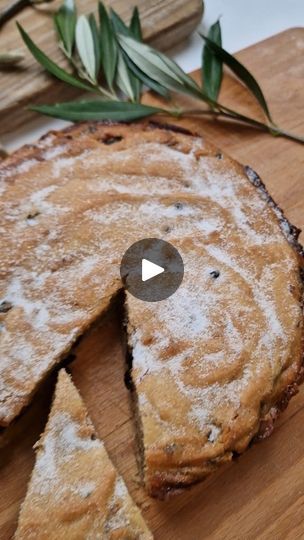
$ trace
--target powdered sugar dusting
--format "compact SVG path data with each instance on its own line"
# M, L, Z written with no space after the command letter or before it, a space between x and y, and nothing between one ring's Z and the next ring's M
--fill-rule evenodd
M108 508L108 512L109 518L105 526L105 540L110 539L113 532L119 530L119 529L130 528L130 522L128 508L130 501L127 489L125 483L121 477L117 477L115 482L114 491L113 495L109 503Z
M27 160L22 162L16 166L9 170L6 170L4 174L0 171L0 180L2 177L7 178L8 178L12 176L26 173L30 171L38 162L36 159L29 159Z
M43 158L46 160L51 160L59 156L65 152L67 147L65 146L67 145L58 145L51 148L48 148L43 154Z
M38 330L42 328L47 322L49 318L49 313L45 303L45 301L37 300L33 300L30 298L26 298L24 294L24 290L21 282L18 276L14 276L11 281L6 290L4 300L5 302L7 297L13 305L22 309L26 317L31 317L33 327Z
M89 492L94 490L95 486L91 483L75 484L62 485L62 477L60 471L63 464L68 463L72 460L77 458L77 452L89 452L97 448L102 448L102 443L97 439L86 438L79 435L80 425L74 422L68 413L59 412L50 417L48 425L48 430L44 437L43 446L39 450L37 457L32 486L33 491L41 495L45 495L51 492L59 497L63 495L63 490L69 490L83 497Z
M128 494L127 489L125 484L121 477L118 477L115 484L114 495L114 499L119 499L123 498Z
M163 378L167 372L178 390L191 404L188 417L196 429L207 434L209 443L220 438L223 410L225 406L226 421L232 421L240 407L249 387L265 377L270 380L280 373L290 353L289 348L295 328L295 321L301 317L301 307L295 304L291 307L289 323L283 327L276 292L271 286L277 271L283 267L279 259L266 267L261 275L254 261L246 257L245 265L235 253L235 245L226 240L220 246L217 238L217 246L210 242L201 246L201 256L190 243L182 242L179 248L185 262L185 276L182 285L174 295L160 303L146 305L128 295L129 315L129 340L133 353L133 376L139 394L146 378L157 375ZM171 435L175 420L173 415L166 428ZM140 400L141 411L150 407L149 401ZM158 415L156 402L153 397L153 413ZM181 431L175 426L174 437ZM289 291L286 286L286 299ZM266 383L265 392L269 389Z
M297 264L266 201L251 185L245 175L228 160L220 160L205 148L200 138L171 134L170 146L155 131L154 140L148 132L115 148L95 142L70 156L68 143L53 146L52 136L38 144L43 160L30 158L10 169L0 168L1 188L5 194L0 213L1 250L0 275L4 277L0 285L0 302L11 302L13 308L2 316L0 338L1 363L0 370L0 414L4 421L10 421L18 412L43 375L68 351L78 335L106 308L111 297L120 287L119 264L124 252L132 243L145 237L158 237L169 241L180 250L185 264L184 283L172 297L160 303L144 305L128 297L130 320L130 342L134 350L134 366L140 385L148 375L157 376L164 368L185 398L193 402L188 416L202 430L202 414L206 425L220 425L206 406L206 402L213 404L217 392L225 402L234 403L234 412L252 380L260 373L271 378L277 376L287 360L296 318L300 318L300 308L285 284L278 297L274 283L279 271L281 283L287 283ZM25 395L19 386L22 379L27 389ZM282 301L288 313L281 315ZM245 378L245 366L249 363L251 367ZM222 381L220 393L215 385ZM8 181L14 173L16 180Z

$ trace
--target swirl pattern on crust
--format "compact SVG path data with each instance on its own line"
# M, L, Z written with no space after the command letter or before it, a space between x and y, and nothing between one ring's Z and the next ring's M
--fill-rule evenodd
M29 401L42 378L67 354L74 342L104 311L121 286L119 268L121 257L129 245L144 237L165 238L180 250L186 266L183 285L172 297L159 303L145 304L127 295L129 343L133 351L133 381L137 396L139 424L142 431L144 476L148 489L153 493L196 481L238 452L242 452L259 429L259 425L286 389L297 380L302 360L302 283L300 277L301 255L293 246L294 231L287 226L254 175L196 135L144 123L133 125L84 125L49 135L32 147L22 149L0 166L1 209L0 214L1 249L0 272L0 425L7 426Z

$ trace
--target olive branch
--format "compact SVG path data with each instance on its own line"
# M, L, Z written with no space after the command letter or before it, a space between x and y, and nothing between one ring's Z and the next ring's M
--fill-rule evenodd
M52 75L65 83L92 94L93 98L47 105L32 106L31 109L46 115L71 121L94 120L105 120L129 122L153 115L166 114L177 118L193 115L207 115L211 117L245 124L275 136L284 137L304 144L304 137L290 133L278 126L273 119L263 92L257 81L244 65L222 48L222 41L220 21L212 25L207 35L200 34L203 44L202 62L203 66L201 84L197 83L176 64L172 59L143 42L140 18L138 8L134 9L129 25L124 22L114 10L107 11L102 1L98 2L98 21L94 14L78 16L74 0L64 0L63 4L54 16L54 22L61 50L73 71L67 71L50 59L32 40L23 28L17 23L24 42L37 61ZM262 110L265 118L263 122L227 107L218 100L222 82L224 65L226 65L255 98ZM184 94L206 104L206 109L184 109L171 106L172 93ZM149 89L164 99L168 106L156 107L146 105L141 102L144 89Z

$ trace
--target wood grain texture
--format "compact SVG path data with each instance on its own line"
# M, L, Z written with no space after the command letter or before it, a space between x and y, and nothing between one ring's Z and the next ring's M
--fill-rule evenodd
M22 48L27 56L18 69L8 69L0 71L0 133L4 133L12 130L33 118L34 114L26 109L27 104L61 101L79 95L79 91L50 78L37 63L24 45L14 22L18 20L38 46L55 61L63 66L66 66L58 47L52 20L52 15L61 4L63 0L56 0L50 4L35 9L27 8L11 21L6 24L0 32L0 50L8 50ZM144 38L159 48L166 49L179 43L188 36L200 22L202 15L202 0L132 0L106 0L105 3L117 11L125 21L129 21L133 9L137 4L139 8L143 29ZM76 0L79 12L88 13L96 10L97 0ZM8 4L9 0L0 0L0 10Z
M124 477L135 500L142 508L143 513L157 540L298 540L304 538L303 514L304 510L304 387L293 400L284 414L278 420L274 434L267 440L250 448L245 454L201 484L169 501L161 502L149 499L139 485L135 458L134 431L128 393L123 383L125 368L119 310L114 308L81 342L76 349L76 358L70 365L73 379L85 401L99 435L104 439L111 458ZM276 201L285 209L287 217L296 225L304 228L303 146L283 139L276 139L244 127L233 128L206 120L181 121L187 125L206 135L222 148L244 163L248 163L259 172ZM243 51L238 55L257 76L269 98L274 117L287 129L304 134L304 119L299 116L304 98L304 68L302 60L304 41L304 30L293 29ZM7 435L7 442L0 452L0 538L5 540L11 537L15 529L19 506L25 493L34 458L32 447L45 423L54 381L53 375L41 390L32 405ZM242 102L247 113L258 114L255 102L231 77L226 76L221 100L237 107Z

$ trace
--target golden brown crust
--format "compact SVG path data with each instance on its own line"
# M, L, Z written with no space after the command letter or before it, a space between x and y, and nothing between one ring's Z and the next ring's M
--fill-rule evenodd
M53 251L64 237L63 252L41 257L40 280L51 264L54 274L77 266L78 259L94 255L100 238L108 240L107 253L114 253L113 260L93 260L88 279L79 279L74 297L67 300L66 291L72 277L65 273L61 292L63 307L75 312L90 290L90 295L81 306L86 311L99 299L89 317L81 314L74 334L36 377L30 376L23 392L24 376L15 381L13 370L4 379L13 389L4 396L0 423L6 425L26 405L40 380L70 348L73 342L106 307L112 295L121 287L118 275L101 290L98 275L104 277L103 267L116 268L126 247L143 236L165 237L180 249L189 270L183 285L191 287L182 299L183 287L173 296L171 308L140 305L128 295L129 337L133 353L133 379L139 402L139 414L143 425L145 482L149 491L156 496L198 481L237 453L243 452L254 437L267 433L279 406L294 392L302 369L302 307L303 285L299 272L303 264L302 250L296 240L297 230L289 225L253 171L238 164L196 135L186 131L145 122L133 125L82 124L47 136L37 146L24 148L0 165L0 175L9 191L21 188L14 200L23 200L20 178L25 189L56 187L56 193L48 192L42 202L47 218L37 217L38 229L32 227L26 239L32 252L40 244L49 243L48 226L60 236L51 244ZM206 281L204 271L221 270L221 280ZM22 251L22 264L33 265L33 259ZM47 285L46 296L59 285L56 279ZM6 217L12 217L13 227L16 208L12 205ZM204 309L208 303L215 307L205 318ZM59 318L53 305L50 309L53 321ZM20 308L15 318L15 328L20 325ZM10 266L5 259L1 271L5 273ZM206 332L206 323L212 324L215 331ZM230 317L224 324L220 325L222 316ZM188 318L188 323L180 328L181 321ZM147 349L151 357L145 366ZM46 184L40 185L47 170ZM75 329L75 323L71 321L69 329ZM35 359L36 366L39 362L39 353ZM241 336L243 343L238 342L237 335ZM52 204L56 211L52 216Z
M225 405L226 426L221 423L222 435L218 444L213 441L211 447L201 433L200 437L189 429L189 409L193 404L194 395L190 405L181 401L180 383L187 369L187 384L198 386L201 369L193 370L193 364L199 359L192 354L189 360L192 366L181 367L180 359L172 374L165 373L167 362L183 350L185 343L180 339L181 327L176 330L171 324L170 346L164 342L166 353L158 347L154 330L161 327L166 318L164 307L160 316L156 309L142 308L138 301L128 298L129 322L129 338L132 346L136 351L133 361L133 383L137 393L138 414L141 418L144 447L143 473L145 484L152 495L161 497L170 492L175 492L202 479L220 465L232 459L234 454L243 452L253 438L260 438L271 432L271 427L278 413L294 394L303 376L303 322L302 309L303 287L301 272L303 265L303 249L297 241L299 230L289 224L282 212L274 203L259 178L248 166L244 172L223 154L226 168L248 177L269 209L263 218L272 222L267 234L273 235L274 244L270 258L265 245L264 253L255 252L254 257L260 257L260 269L274 265L284 266L284 250L293 261L286 274L271 277L278 280L276 305L281 314L296 304L296 309L290 319L290 348L286 358L273 378L273 387L268 385L269 372L248 383L248 398L244 395L241 413L238 407ZM235 242L235 253L240 255L238 262L251 268L251 256L246 236ZM279 367L282 352L274 345L270 350L269 360ZM216 369L205 379L210 386L227 376ZM175 299L167 314L173 317L178 308L186 299ZM283 241L280 252L280 241L275 240L275 229L281 230L293 250ZM158 368L150 353L151 347L155 349L154 359L158 353L163 360L163 367ZM249 210L246 217L253 230L256 226L254 212L260 213L256 208L252 214ZM289 305L288 295L280 296L283 282L294 296ZM187 425L186 434L178 434L179 412L183 428ZM263 300L273 295L272 286L269 282L269 290L265 290ZM217 268L227 257L227 250L217 260ZM254 205L254 195L248 187L247 198ZM213 418L219 406L214 403L211 408ZM198 267L194 273L194 283L202 269ZM237 383L239 376L237 372L229 371ZM188 249L181 244L174 243L182 252ZM236 414L235 419L226 415L229 409ZM244 294L245 301L249 307L253 301ZM242 299L235 296L237 306L242 306ZM242 333L245 335L250 324L248 320ZM231 313L232 306L226 306L226 312ZM182 320L182 310L175 319ZM168 408L168 400L172 403L174 410ZM239 182L240 191L246 185ZM242 254L241 242L246 243ZM220 243L217 237L214 241L218 247ZM223 336L223 327L218 334ZM223 400L229 395L223 393ZM220 423L214 422L217 429ZM288 330L284 322L284 331ZM178 378L178 390L175 383ZM180 400L177 407L177 395ZM177 432L171 430L174 425ZM207 301L203 294L202 301ZM158 377L163 378L163 385ZM242 395L242 388L237 391ZM162 436L167 431L168 437ZM223 314L225 307L221 306ZM226 356L226 370L228 361ZM215 325L214 318L210 317Z
M129 170L125 172L125 178L130 181L125 193L115 192L115 183L121 182L118 175L122 165L113 163L113 155L117 157L124 152L128 154L143 143L153 144L154 140L164 146L173 138L168 131L154 128L147 124L138 124L130 126L85 123L57 132L51 132L42 138L38 144L25 146L6 159L0 166L0 178L2 198L0 216L1 237L0 244L2 255L0 262L0 302L9 302L12 308L1 312L0 355L3 359L0 371L0 426L8 426L31 400L37 386L47 373L67 355L73 344L107 308L111 299L121 287L119 272L119 263L127 244L138 238L138 223L129 228L128 240L122 235L119 208L124 201L135 212L138 205L143 204L150 192L149 185L144 178L143 195L138 195L132 191L132 176L136 176L137 160L129 156ZM112 205L118 218L115 231L110 223L106 228L112 248L105 242L104 263L100 251L100 236L105 235L89 216L89 212L96 213ZM98 184L98 159L103 174L114 176L111 188L97 186L95 194L90 183ZM78 277L77 290L67 290L67 284ZM104 278L102 274L105 261L113 271ZM6 297L15 298L19 296L24 300L16 306ZM45 281L33 291L35 276ZM37 333L33 332L33 316L36 312ZM49 314L52 319L49 327L43 320ZM65 310L65 317L71 317L66 321L60 315L60 310ZM22 355L32 357L28 368L26 359ZM50 304L50 310L45 310L46 299ZM30 297L30 303L23 297L23 292ZM87 223L83 223L83 212L87 217ZM91 156L91 171L88 170L89 160ZM161 230L153 233L161 236ZM96 284L99 275L101 281ZM85 270L80 268L82 262Z
M206 460L203 465L196 466L182 467L177 471L175 466L171 471L169 465L166 470L161 470L149 476L147 469L143 469L144 480L151 495L156 498L163 499L176 494L196 483L201 481L221 466L231 461L237 455L245 451L251 441L257 442L269 437L273 432L276 419L286 408L291 398L299 392L299 386L304 382L304 336L302 331L302 337L298 340L299 346L292 359L291 365L284 370L274 386L273 390L261 404L260 417L254 430L242 440L240 439L236 447L231 451L227 451L214 459ZM255 187L262 191L262 196L267 199L268 204L273 208L286 238L297 254L298 268L298 299L301 310L301 317L295 322L298 328L303 328L303 298L304 269L303 248L298 239L301 230L290 224L283 212L276 204L267 191L264 184L253 170L245 166L246 174Z
M272 403L268 403L261 415L259 430L254 440L262 440L270 436L273 431L275 421L281 412L285 410L291 398L298 393L299 386L304 382L304 335L302 341L302 361L296 374L291 373L290 377L286 372L282 378L281 384L277 389L272 398ZM257 173L247 165L245 171L248 178L266 200L269 205L274 209L279 222L285 233L286 238L290 244L298 254L299 266L299 279L304 285L304 251L303 247L298 240L301 230L290 223L282 210L276 203L268 192L266 187ZM304 296L302 291L302 301L300 300L303 309Z
M82 401L70 378L62 369L59 373L54 400L46 428L36 446L37 451L36 462L28 488L27 494L21 509L18 526L15 536L16 540L75 540L80 538L110 540L152 540L152 535L148 529L138 509L129 496L126 486L112 464L103 445L98 439Z

